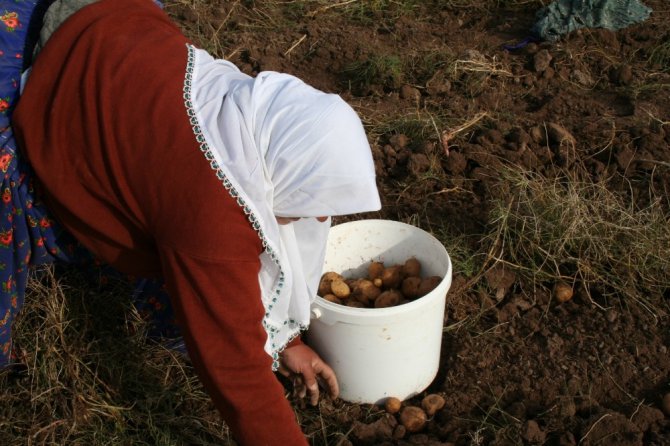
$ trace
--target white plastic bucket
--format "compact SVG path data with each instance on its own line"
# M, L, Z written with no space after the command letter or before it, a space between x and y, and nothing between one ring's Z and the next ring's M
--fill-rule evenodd
M414 301L394 307L374 309L349 307L332 303L317 296L312 306L312 318L307 335L307 343L335 370L340 388L340 397L348 402L377 404L392 396L403 400L419 393L429 386L437 374L439 367L446 295L451 284L452 268L449 256L444 246L430 234L414 226L389 220L364 220L345 223L332 227L328 240L324 271L335 271L347 277L365 277L370 261L382 261L388 266L403 263L410 257L416 257L422 264L422 276L440 276L444 278L432 292Z

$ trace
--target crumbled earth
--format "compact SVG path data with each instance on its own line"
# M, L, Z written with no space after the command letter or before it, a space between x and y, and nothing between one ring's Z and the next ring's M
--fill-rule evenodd
M192 2L168 3L167 11L196 43L233 62L250 75L270 69L295 74L321 90L338 93L359 112L370 133L384 209L365 217L405 220L419 217L421 226L430 230L446 222L466 235L484 230L500 166L509 162L548 176L557 169L570 169L578 163L596 180L608 176L621 178L621 185L643 195L649 188L666 197L670 184L670 72L669 67L670 25L667 0L645 1L655 11L646 22L616 32L600 29L579 30L554 43L534 42L513 50L503 47L524 41L541 1L405 2L414 6L403 10L394 2ZM395 445L590 445L629 446L670 444L670 370L668 308L669 290L648 297L655 310L623 300L611 301L575 288L573 297L560 303L549 290L535 289L508 269L498 268L486 272L486 287L473 287L465 273L456 271L448 298L442 362L437 378L423 394L402 403L418 406L426 392L441 394L447 402L419 432L410 432L382 408L325 400L314 417L303 416L302 426L314 444ZM419 114L433 114L440 125L422 134L412 131L412 118ZM394 70L391 55L405 62L403 70ZM378 71L360 77L365 62ZM381 56L386 57L387 71L380 70ZM323 434L324 419L329 424L327 438ZM363 8L363 3L386 6Z

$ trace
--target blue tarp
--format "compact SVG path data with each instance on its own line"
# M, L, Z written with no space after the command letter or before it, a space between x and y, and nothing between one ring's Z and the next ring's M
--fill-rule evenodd
M652 11L651 9L637 0L557 0L537 12L537 21L532 29L534 36L541 40L555 41L564 35L581 28L603 28L613 30L618 30L643 21L649 17Z

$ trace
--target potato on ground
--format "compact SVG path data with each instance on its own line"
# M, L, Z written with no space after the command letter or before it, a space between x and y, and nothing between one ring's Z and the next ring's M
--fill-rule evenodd
M375 308L383 308L392 307L397 305L403 300L403 296L399 291L395 290L388 290L381 293L374 302Z
M554 297L558 302L562 303L566 302L571 299L572 299L573 295L573 291L572 287L563 281L558 281L554 286L552 292Z
M385 402L384 407L387 413L392 414L394 414L400 411L402 403L398 398L394 397L388 397Z
M434 415L438 411L444 407L446 403L445 399L441 396L436 394L429 394L424 397L421 403L421 405L424 410L429 417Z
M423 429L426 424L427 420L427 416L425 412L420 408L415 406L405 406L400 413L399 420L402 425L406 428L408 432L417 432Z

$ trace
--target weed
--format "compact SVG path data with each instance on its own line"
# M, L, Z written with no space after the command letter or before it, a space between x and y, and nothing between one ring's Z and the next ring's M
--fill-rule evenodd
M365 60L354 62L345 67L341 74L346 82L350 85L351 90L360 94L364 93L366 89L373 85L378 85L386 89L396 89L400 87L404 79L403 63L399 56L393 55L373 55Z
M408 55L405 71L406 70L408 79L415 85L425 85L435 78L438 72L442 71L442 68L452 65L455 60L455 56L450 51L444 50L430 50Z
M417 9L421 2L414 0L371 0L369 1L348 1L342 2L343 6L342 10L353 23L358 23L362 25L375 25L380 20L389 19L393 20L401 16L410 14Z

